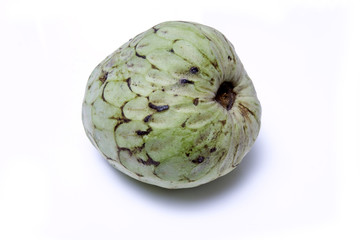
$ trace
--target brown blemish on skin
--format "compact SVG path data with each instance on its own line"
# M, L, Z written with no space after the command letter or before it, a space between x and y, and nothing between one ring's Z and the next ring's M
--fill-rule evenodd
M226 120L223 120L219 122L224 126L225 126L226 122Z
M191 67L190 69L190 73L195 74L197 74L199 71L200 70L196 67Z
M211 63L215 69L219 70L219 67L217 62L215 61L216 62L211 62Z
M233 90L233 84L229 82L225 82L220 85L220 86L215 97L215 100L227 110L230 110L235 102L236 94Z
M140 146L138 146L134 148L133 153L135 154L136 153L140 153L145 147L145 143L144 143Z
M141 55L136 52L136 54L135 55L140 58L146 59L146 56Z
M187 122L189 118L187 118L181 125L181 127L185 128L184 127L186 126L186 122Z
M130 91L132 91L131 86L131 78L130 77L126 80L129 90L130 88Z
M159 68L152 64L151 65L152 69L159 70L161 70Z
M99 76L99 82L100 80L103 84L107 79L108 75L108 72L106 72L102 71L100 78Z
M190 80L186 79L180 79L179 83L180 81L180 84L194 84L194 82Z
M247 119L249 119L249 114L251 114L256 120L255 115L250 109L243 105L244 104L239 103L239 105L238 106L242 116Z
M117 124L115 127L116 130L116 126L117 128L119 124L120 125L123 123L127 123L131 121L131 120L124 117L112 117L114 116L110 117L107 119L117 120L118 123Z
M216 151L216 147L214 147L210 149L210 153L212 153Z
M148 166L152 165L157 166L161 163L156 161L155 161L147 154L146 154L148 158L146 161L140 158L137 159L138 162Z
M144 119L143 121L146 122L148 122L150 119L152 115L150 114L151 115L147 115Z
M167 105L163 105L159 106L152 104L154 103L149 103L148 106L152 109L157 110L155 111L160 112L165 111L169 109L169 106Z
M195 98L193 101L193 103L196 107L197 106L199 102L199 98Z
M107 81L105 84L105 85L102 90L102 94L101 97L104 102L107 102L106 98L105 100L104 92L108 83Z
M205 157L201 156L200 156L196 159L192 160L192 162L197 164L202 163L205 159Z
M147 135L153 130L150 128L145 131L137 130L136 133L137 135L142 136Z
M127 151L128 152L130 156L132 156L132 152L129 148L119 147L118 149L119 153L121 151Z

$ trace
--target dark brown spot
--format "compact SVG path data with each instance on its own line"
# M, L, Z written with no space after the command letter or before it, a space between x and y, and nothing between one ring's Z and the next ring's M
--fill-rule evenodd
M153 70L154 69L159 70L159 68L152 64L151 66Z
M216 62L212 62L212 66L213 65L215 69L219 69L218 63Z
M136 134L140 136L147 135L153 130L150 128L145 131L138 130L137 129Z
M182 127L184 128L186 125L186 121L182 123L181 126Z
M106 87L108 83L109 82L106 82L102 91L102 95L101 96L103 101L106 102L108 101L106 100L104 94Z
M242 104L240 102L239 104L239 108L241 113L243 117L249 119L249 114L251 114L255 119L255 114L248 108Z
M108 72L106 72L102 71L101 76L100 74L99 80L103 83L107 80L108 74Z
M174 53L174 50L172 49L170 49L169 52Z
M197 163L198 164L203 162L205 158L206 157L200 156L196 159L192 160L193 163Z
M130 91L132 91L131 86L131 78L129 78L126 80L129 90L130 88Z
M216 147L214 147L210 149L210 153L212 153L216 151Z
M233 90L234 87L232 83L228 82L225 82L220 85L220 86L215 97L215 100L223 106L226 110L230 110L232 108L233 104L235 101L236 94Z
M143 175L139 173L135 173L136 175L140 177L145 177Z
M169 109L169 106L168 105L164 105L158 106L151 103L150 103L147 105L151 108L156 110L157 112L161 112Z
M135 55L140 58L146 59L146 56L141 55L136 52L136 54Z
M193 103L196 107L197 106L199 102L199 98L195 98L193 101Z
M228 55L228 60L231 61L233 59L229 56Z
M119 151L127 151L131 157L132 155L132 151L128 148L119 147L118 150Z
M147 115L144 119L143 121L146 122L148 122L150 119L152 115L150 114L151 115Z
M154 27L153 28L155 34L159 29Z
M148 166L151 165L157 166L161 163L156 161L155 161L147 154L148 159L146 161L140 158L137 159L137 161L143 164Z
M138 146L134 148L133 153L138 153L142 151L145 147L145 143L144 143L140 146Z
M186 79L180 79L179 83L180 81L180 84L194 84L194 82L190 80Z
M186 153L186 156L189 157L190 153Z
M195 74L199 72L199 69L196 67L191 67L190 69L190 73Z
M124 117L115 117L111 116L113 117L109 117L109 119L116 120L118 121L118 124L126 123L131 121L131 120Z
M225 126L226 122L226 120L223 120L219 122L224 126Z

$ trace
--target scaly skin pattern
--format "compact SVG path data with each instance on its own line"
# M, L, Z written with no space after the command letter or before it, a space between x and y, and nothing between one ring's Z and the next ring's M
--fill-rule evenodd
M250 149L257 137L260 127L261 107L252 82L246 72L231 43L217 30L200 24L188 22L164 22L138 35L111 54L96 67L89 78L82 107L82 120L87 135L93 144L114 168L140 181L166 188L190 188L206 183L226 174L235 168Z

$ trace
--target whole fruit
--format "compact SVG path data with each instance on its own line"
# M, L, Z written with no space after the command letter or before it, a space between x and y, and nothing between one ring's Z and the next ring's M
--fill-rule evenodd
M113 167L140 181L166 188L186 188L193 187L206 183L226 174L235 168L249 151L258 135L260 127L261 107L252 82L246 72L231 43L218 31L210 27L190 22L165 22L155 26L131 39L100 63L93 71L88 81L82 108L82 120L87 135L93 144Z

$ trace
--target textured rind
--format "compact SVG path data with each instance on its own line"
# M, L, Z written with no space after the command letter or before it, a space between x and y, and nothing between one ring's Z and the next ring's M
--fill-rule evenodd
M188 22L163 22L136 36L102 61L93 71L89 78L83 103L82 118L86 133L92 143L110 163L114 167L124 173L140 181L166 188L185 188L194 187L211 181L226 174L235 168L247 153L255 141L260 130L261 107L252 82L246 72L231 43L217 30L200 24ZM230 82L236 95L233 106L228 110L215 100L215 96L222 82Z

